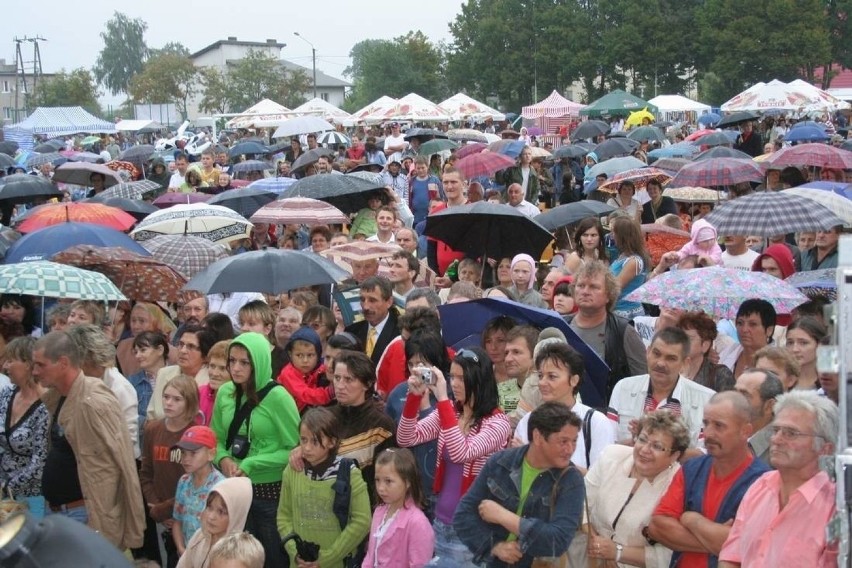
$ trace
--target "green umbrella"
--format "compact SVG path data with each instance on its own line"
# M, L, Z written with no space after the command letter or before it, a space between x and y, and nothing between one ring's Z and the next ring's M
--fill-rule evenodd
M596 118L603 116L622 116L627 117L630 113L644 109L654 114L658 113L658 108L644 100L622 90L616 90L593 102L589 105L579 111L581 115Z
M93 136L88 136L83 139L80 143L80 146L83 147L88 146L101 141L101 138L98 136L91 135Z
M460 144L448 139L433 139L421 144L418 150L418 155L429 155L438 153L442 151L457 149Z
M108 301L127 300L119 289L103 274L48 261L29 262L9 264L0 266L0 294L18 294L39 297L46 297Z

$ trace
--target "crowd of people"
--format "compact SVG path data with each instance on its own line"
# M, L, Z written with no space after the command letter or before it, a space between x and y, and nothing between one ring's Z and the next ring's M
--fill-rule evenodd
M839 552L824 530L835 511L835 488L819 459L834 454L838 427L838 374L819 372L816 349L832 341L823 312L829 301L817 296L786 315L763 298L745 298L733 319L630 301L628 294L669 270L696 270L715 265L785 277L797 271L837 267L840 228L746 242L749 235L718 234L712 224L664 199L660 183L648 183L646 205L637 203L634 184L620 184L610 216L590 216L557 233L552 257L542 262L537 251L498 258L473 258L423 234L427 216L480 199L492 200L532 217L553 203L585 198L582 178L560 175L566 191L548 189L555 176L525 147L516 165L485 180L468 180L452 162L416 154L395 122L379 148L373 134L359 132L337 160L323 157L301 172L289 170L303 149L296 139L273 175L334 175L334 170L377 169L385 177L386 191L353 217L351 227L254 224L250 239L232 244L232 253L276 247L318 252L357 239L396 244L399 250L386 259L354 262L348 284L361 311L357 321L347 321L328 286L312 286L279 295L240 293L185 296L176 305L79 300L41 308L33 296L0 295L0 334L4 341L0 395L0 483L36 516L63 515L86 524L139 561L186 568L469 566L668 566L831 566ZM559 327L541 329L502 315L487 321L478 338L448 346L441 331L454 324L439 306L495 297L554 311L607 366L607 376L596 376ZM147 166L164 180L159 191L202 191L221 182L233 162L215 150L203 151L196 166L178 151L173 175L156 159ZM640 223L653 222L691 227L690 242L653 254ZM589 380L601 387L602 401L584 401L580 388ZM437 274L431 287L417 281L424 263Z

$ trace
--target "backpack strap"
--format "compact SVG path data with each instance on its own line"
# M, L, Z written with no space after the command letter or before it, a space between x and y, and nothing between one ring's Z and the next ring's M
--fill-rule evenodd
M229 427L226 442L226 448L230 448L243 423L248 423L253 409L260 404L269 392L277 386L281 386L277 382L273 380L257 392L258 401L256 405L249 400L244 404L240 406L242 396L238 396L236 400L235 410L233 418Z
M351 500L351 485L350 481L351 469L355 464L353 459L346 458L341 458L340 460L336 479L332 487L334 491L333 511L339 522L341 530L345 529L348 522Z

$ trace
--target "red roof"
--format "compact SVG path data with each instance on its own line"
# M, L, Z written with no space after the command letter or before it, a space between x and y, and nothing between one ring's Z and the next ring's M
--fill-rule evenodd
M828 88L836 89L841 88L852 88L852 69L847 69L840 67L835 67L831 69L834 75ZM818 67L815 71L815 78L821 78L823 74L823 67ZM817 81L817 86L819 86L821 81Z

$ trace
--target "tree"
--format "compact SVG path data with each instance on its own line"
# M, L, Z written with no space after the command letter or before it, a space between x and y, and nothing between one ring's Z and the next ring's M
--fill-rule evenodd
M131 79L128 92L135 103L174 103L177 111L186 119L188 100L193 97L197 90L198 82L198 70L188 57L173 51L161 51L146 62L143 70Z
M229 95L227 79L226 75L221 72L217 69L212 67L199 70L200 79L203 87L203 96L199 104L199 111L214 114L225 114L230 110L229 103Z
M105 31L101 32L100 36L104 41L104 46L98 56L94 69L95 78L102 84L114 95L127 91L130 81L134 75L140 72L149 54L149 50L144 39L144 34L147 29L147 23L140 19L132 19L121 13L115 12L113 18L107 22Z
M287 106L297 106L304 101L304 93L308 91L312 83L304 71L288 71L281 64L278 59L261 51L250 50L246 57L237 62L228 70L226 80L228 108L240 111L265 98L269 98Z
M52 77L39 82L29 101L29 105L33 107L43 106L47 107L58 106L80 106L91 113L99 116L102 111L98 102L99 93L97 89L97 85L89 70L82 68L77 68L68 73L64 69Z
M189 58L191 54L187 47L179 42L167 42L162 48L149 50L149 57L153 58L154 56L164 54L172 54L182 56Z

